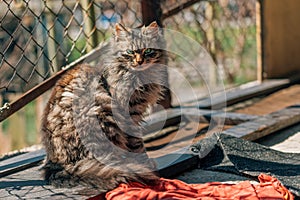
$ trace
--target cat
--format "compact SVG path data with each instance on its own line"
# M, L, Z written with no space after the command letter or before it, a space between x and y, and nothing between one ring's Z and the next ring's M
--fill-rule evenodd
M44 177L49 183L59 187L72 186L79 184L88 185L104 190L111 190L120 184L135 181L147 184L155 184L159 177L155 172L155 163L147 156L142 138L142 126L143 114L149 106L162 99L162 95L167 78L165 42L162 31L155 21L149 25L138 29L132 29L116 24L113 36L109 42L101 50L102 54L97 65L93 67L86 64L81 64L68 71L56 84L44 111L42 122L42 141L46 151L45 163L42 169Z

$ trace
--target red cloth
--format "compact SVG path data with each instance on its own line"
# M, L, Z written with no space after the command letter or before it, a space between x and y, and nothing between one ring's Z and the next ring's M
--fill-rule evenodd
M263 174L258 177L260 182L259 184L252 184L248 181L244 181L237 184L227 184L215 182L202 184L187 184L178 180L172 180L161 178L158 185L152 186L147 186L140 183L120 184L119 187L109 192L105 196L107 200L136 200L140 199L147 200L165 200L169 199L180 200L222 200L235 199L256 200L260 199L267 200L282 200L294 200L293 196L276 178ZM99 196L94 197L90 200L98 200L103 199Z

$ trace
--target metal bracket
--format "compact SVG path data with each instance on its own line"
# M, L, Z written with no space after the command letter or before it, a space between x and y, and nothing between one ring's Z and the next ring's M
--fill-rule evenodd
M5 111L3 110L8 110L12 107L11 106L10 104L6 102L7 103L3 103L5 104L1 107L0 108L0 114L1 114Z

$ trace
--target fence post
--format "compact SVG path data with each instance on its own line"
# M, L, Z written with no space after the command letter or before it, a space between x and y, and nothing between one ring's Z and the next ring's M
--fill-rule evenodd
M262 16L263 12L262 8L263 4L262 5L262 0L257 0L256 3L256 34L257 52L257 80L260 82L262 82L264 78L263 59L263 52L262 33Z
M162 27L162 10L160 6L160 0L150 0L152 1L146 0L142 0L141 3L142 12L142 16L143 24L147 26L148 25L155 20L159 26ZM164 99L161 100L157 103L161 105L166 109L171 107L171 93L169 87L169 85L165 86L163 87L165 87L164 94ZM168 64L166 63L165 63L166 65ZM167 82L168 84L168 79Z
M148 25L152 22L155 21L157 22L160 27L162 27L162 23L161 19L162 15L162 11L160 5L160 0L153 0L151 1L147 0L143 0L141 1L142 11L142 16L143 24Z
M93 0L80 0L80 3L82 7L82 10L84 22L84 32L87 37L88 37L87 42L87 52L89 52L98 45L98 40L96 26L95 12L94 9Z
M47 32L49 34L47 44L47 48L49 60L51 61L51 64L53 68L53 70L52 74L53 74L60 70L59 69L57 59L57 45L55 40L56 36L55 23L55 17L54 17L52 12L49 11L52 10L53 10L53 7L51 2L45 3L46 4L49 10L48 12L45 13L46 22Z
M206 32L206 36L208 44L207 43L207 48L212 58L216 65L218 65L216 55L215 38L215 34L213 24L214 13L213 2L206 2L206 5L205 16L209 24L209 26ZM214 67L210 67L212 68L209 68L209 83L210 87L215 88L217 84L218 78L216 69Z

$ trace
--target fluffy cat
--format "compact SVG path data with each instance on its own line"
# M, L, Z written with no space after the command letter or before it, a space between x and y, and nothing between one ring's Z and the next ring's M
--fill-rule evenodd
M104 190L109 190L115 188L122 182L136 181L148 184L154 183L158 178L155 172L155 164L147 157L142 138L142 129L140 125L144 113L148 106L155 103L161 98L167 75L165 64L166 58L164 49L165 45L161 30L155 21L148 26L137 29L130 29L117 24L114 35L108 44L102 48L102 55L98 64L94 68L86 64L79 65L67 72L56 84L45 110L42 125L42 139L47 155L43 169L45 179L56 186L72 186L78 183L91 185Z

